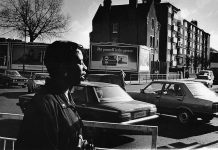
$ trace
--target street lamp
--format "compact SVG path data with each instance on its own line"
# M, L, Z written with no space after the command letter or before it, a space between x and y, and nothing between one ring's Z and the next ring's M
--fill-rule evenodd
M26 47L26 25L25 27L25 32L24 30L25 36L25 40L24 47L23 60L23 73L25 70L25 65L26 57L25 59L26 55L25 57Z

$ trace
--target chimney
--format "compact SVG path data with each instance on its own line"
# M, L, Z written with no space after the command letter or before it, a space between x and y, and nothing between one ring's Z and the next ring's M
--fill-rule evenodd
M129 0L129 5L134 8L137 8L138 2L138 0Z
M155 4L157 4L161 3L161 0L154 0Z
M110 9L111 7L112 1L110 0L104 0L103 2L103 6L106 8Z
M191 23L197 26L198 26L198 24L197 20L192 20Z

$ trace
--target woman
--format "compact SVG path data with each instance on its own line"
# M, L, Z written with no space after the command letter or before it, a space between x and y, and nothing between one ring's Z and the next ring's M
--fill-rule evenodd
M81 51L81 46L73 42L67 41L56 41L49 45L45 53L44 63L50 76L50 78L46 80L46 84L37 92L31 102L30 106L25 113L23 121L17 141L15 144L15 149L24 149L29 150L33 149L48 150L69 150L78 148L78 144L82 134L82 122L76 110L75 105L70 94L70 91L73 86L80 84L81 80L83 80L85 73L86 67L83 62L83 55Z

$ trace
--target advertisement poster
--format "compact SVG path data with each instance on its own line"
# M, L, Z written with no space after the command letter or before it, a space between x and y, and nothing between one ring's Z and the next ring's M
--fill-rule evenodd
M7 54L8 44L1 44L0 47L0 68L3 68L7 66L7 60L8 62L7 58Z
M12 50L12 69L22 69L23 65L25 65L25 69L29 69L38 70L38 68L41 69L43 64L44 54L46 49L46 45L26 45L26 46L23 44L14 44ZM37 69L36 67L37 65Z
M106 45L92 45L91 48L90 65L90 69L93 70L121 70L119 69L135 71L137 70L137 56L138 50L137 46L124 46Z
M141 47L140 49L139 58L139 72L150 72L150 62L149 64L150 60L150 48L143 46L145 47Z
M47 46L32 45L28 45L20 44L18 45L13 45L12 56L12 64L22 64L24 63L28 65L39 65L43 63L42 61L43 57L46 47Z

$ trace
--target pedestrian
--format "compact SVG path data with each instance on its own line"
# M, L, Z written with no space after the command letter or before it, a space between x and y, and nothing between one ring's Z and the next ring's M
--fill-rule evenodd
M75 105L71 96L70 92L74 85L78 85L85 75L85 71L86 67L83 62L83 55L81 51L82 47L78 44L73 42L67 41L55 41L47 47L45 54L44 62L48 72L50 76L46 81L45 85L36 93L31 102L29 107L25 112L23 120L17 140L15 144L15 150L73 150L78 148L78 144L81 142L82 136L82 122L76 110Z
M188 68L185 72L185 78L189 79L187 78L189 78L189 73Z
M121 83L121 87L125 90L126 90L125 87L125 83L126 85L125 80L126 73L125 75L125 73L121 68L120 73Z

